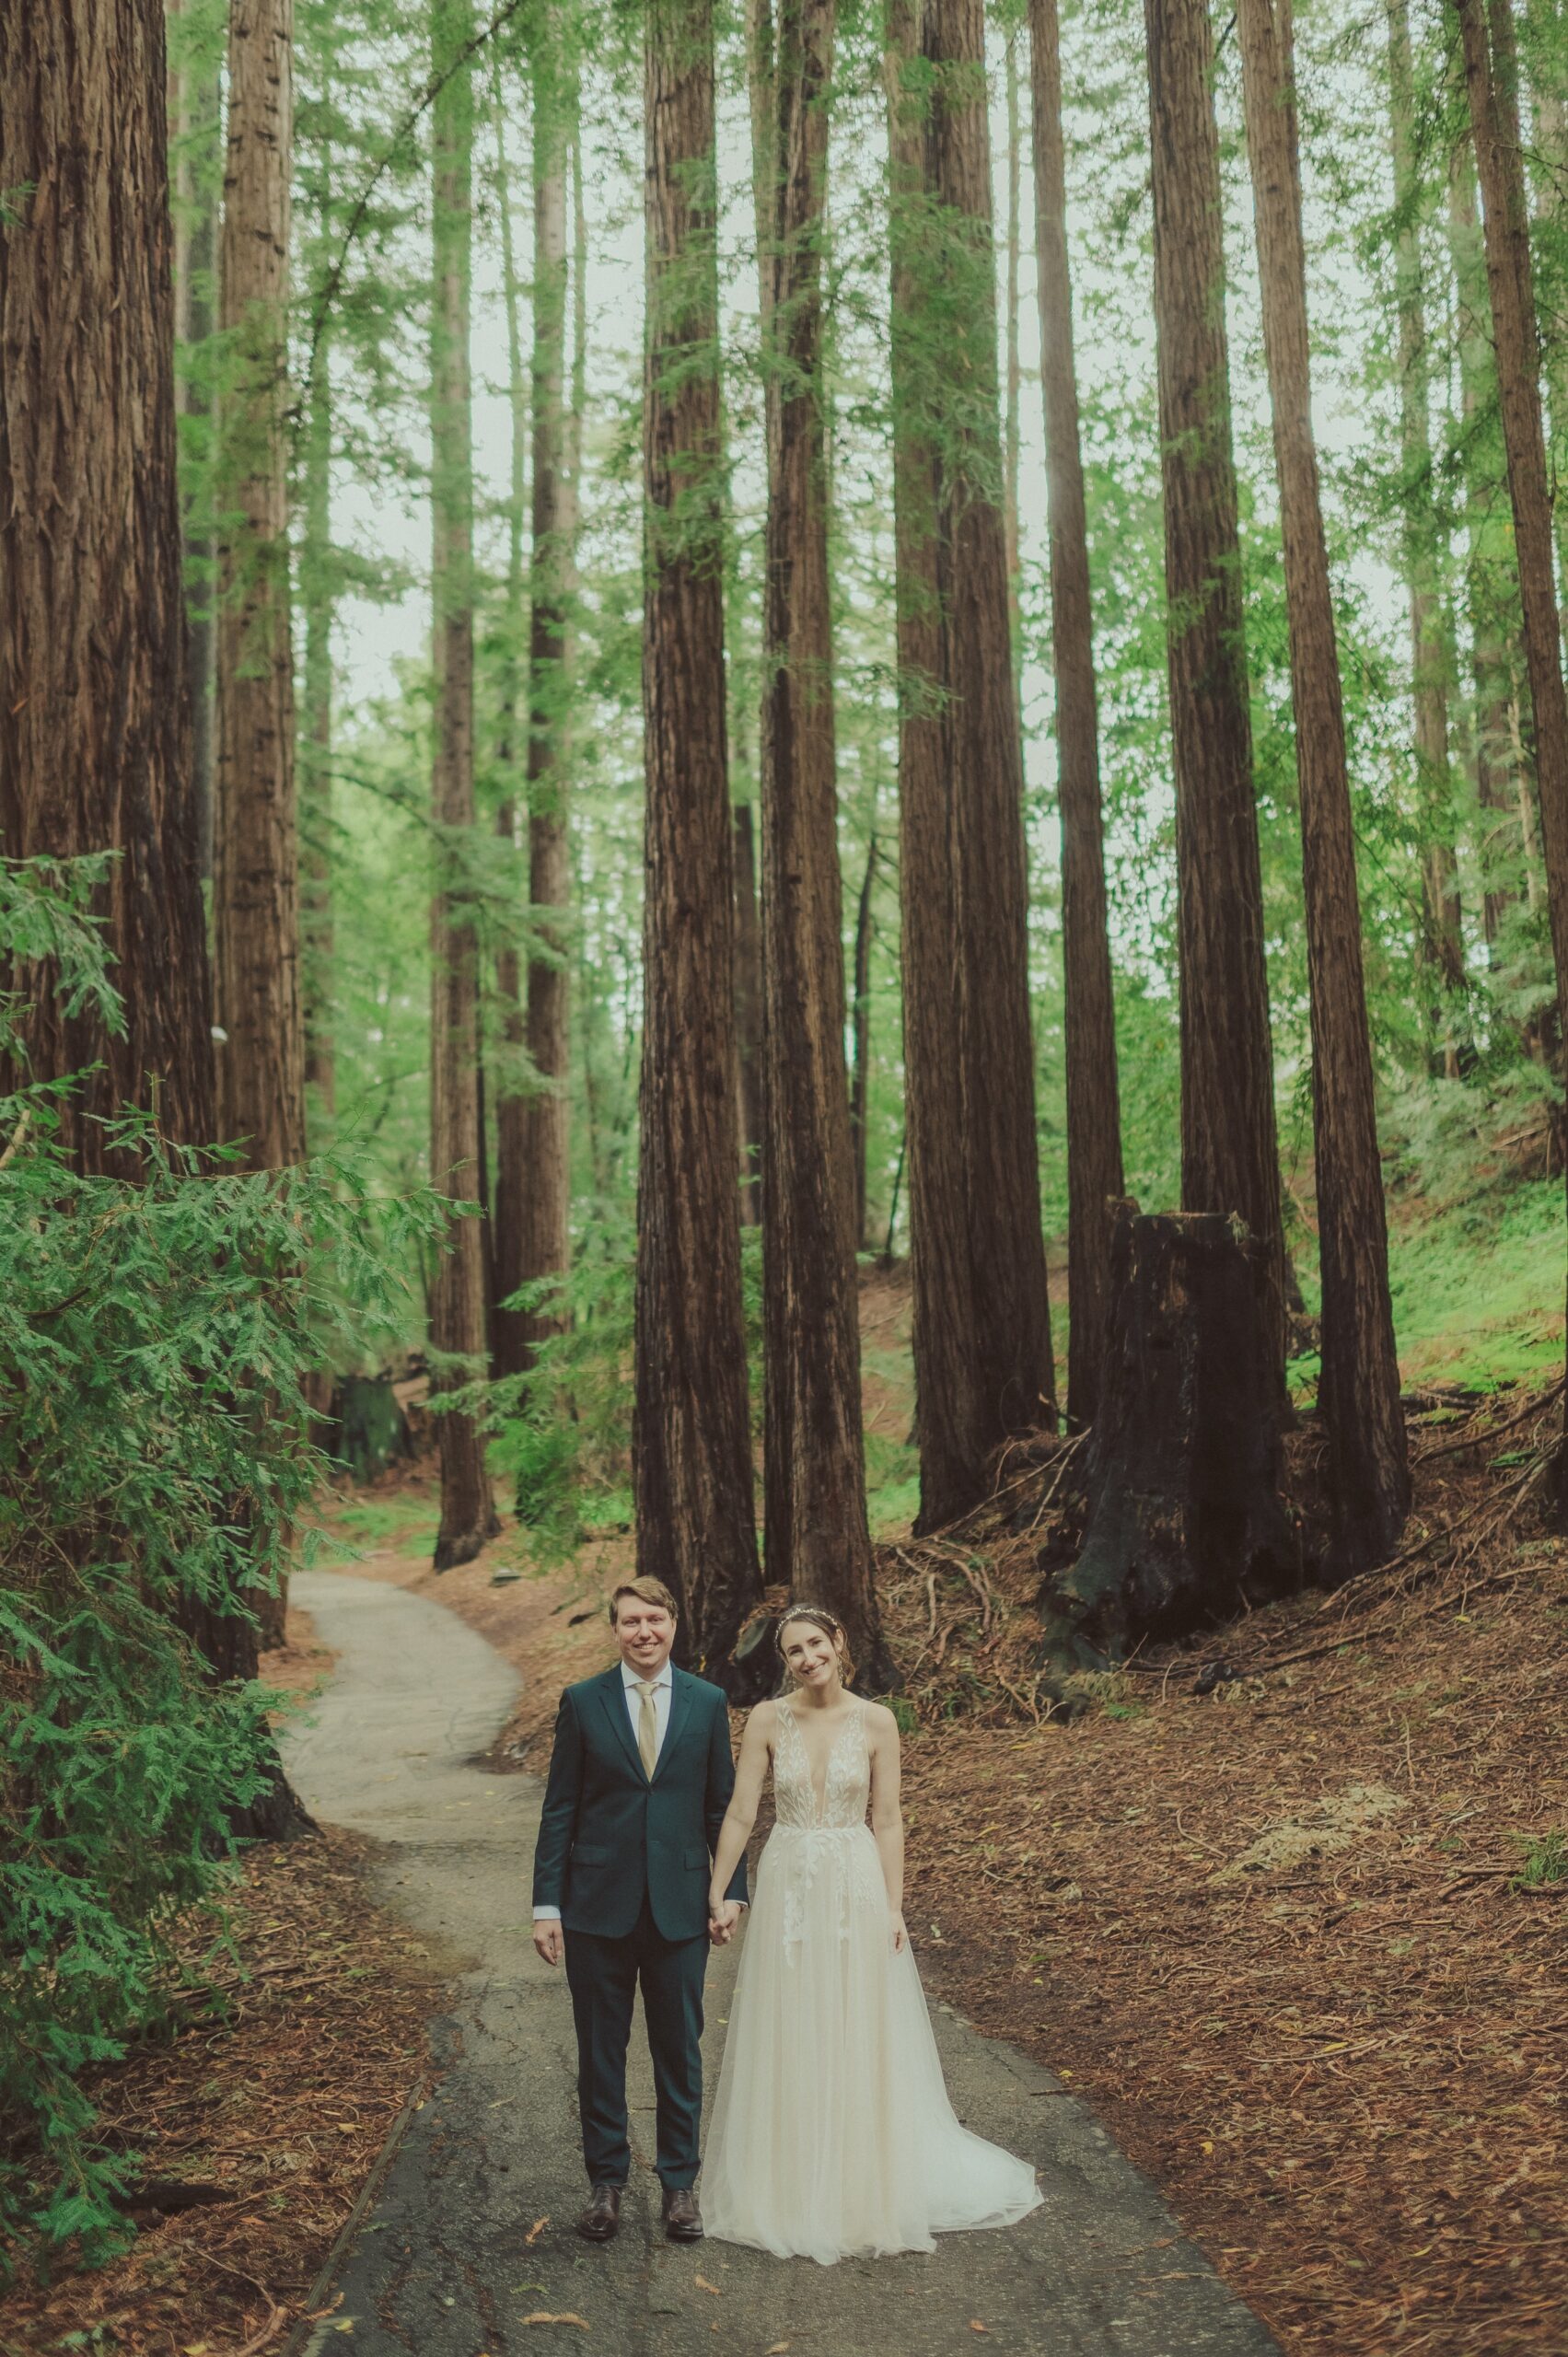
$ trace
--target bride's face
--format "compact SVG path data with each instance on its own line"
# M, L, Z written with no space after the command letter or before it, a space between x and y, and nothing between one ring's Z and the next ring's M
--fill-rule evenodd
M834 1639L824 1630L807 1621L786 1622L781 1633L781 1645L785 1664L797 1683L807 1689L824 1689L837 1679L841 1666Z

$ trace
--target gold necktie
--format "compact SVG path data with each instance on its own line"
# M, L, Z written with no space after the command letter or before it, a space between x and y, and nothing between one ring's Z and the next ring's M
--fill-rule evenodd
M640 1698L638 1734L638 1747L646 1776L652 1781L656 1762L658 1745L654 1697L656 1689L654 1681L637 1680L636 1686Z

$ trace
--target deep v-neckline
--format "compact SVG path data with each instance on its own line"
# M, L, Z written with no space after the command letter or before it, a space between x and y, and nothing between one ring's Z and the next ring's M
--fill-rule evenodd
M794 1725L806 1768L806 1785L811 1799L814 1822L820 1827L826 1820L829 1787L839 1747L855 1722L859 1706L857 1699L852 1698L845 1710L843 1724L830 1742L825 1759L821 1792L818 1793L810 1750L801 1719L792 1705L781 1701L777 1706Z

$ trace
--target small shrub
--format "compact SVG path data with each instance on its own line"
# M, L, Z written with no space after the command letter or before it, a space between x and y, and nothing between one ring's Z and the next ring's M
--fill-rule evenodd
M1538 1838L1516 1834L1511 1837L1521 1852L1521 1864L1518 1871L1511 1879L1510 1887L1519 1890L1542 1888L1568 1881L1568 1829L1555 1829Z

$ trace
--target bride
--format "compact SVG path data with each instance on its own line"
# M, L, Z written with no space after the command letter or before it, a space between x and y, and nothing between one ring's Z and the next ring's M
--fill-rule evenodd
M842 2257L931 2249L935 2233L1011 2224L1041 2200L1029 2165L962 2128L951 2107L901 1910L903 1864L898 1724L891 1712L845 1690L852 1671L840 1622L820 1608L800 1605L781 1618L774 1638L794 1691L757 1706L745 1725L735 1789L713 1860L709 1904L713 1937L730 1937L740 1910L723 1896L751 1831L771 1762L777 1824L762 1855L738 1980L702 2179L708 2234L784 2256L808 2256L826 2265Z

